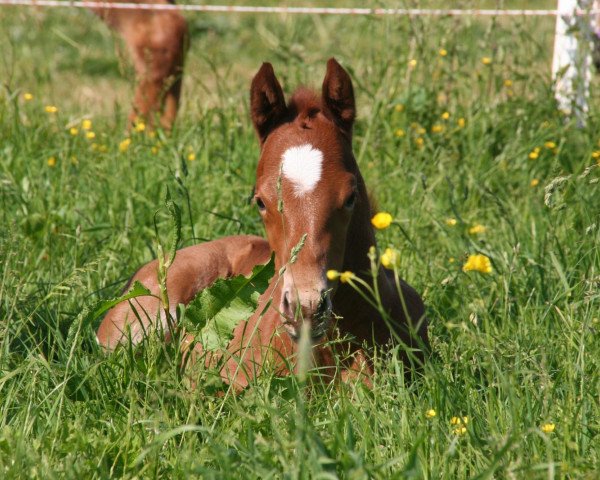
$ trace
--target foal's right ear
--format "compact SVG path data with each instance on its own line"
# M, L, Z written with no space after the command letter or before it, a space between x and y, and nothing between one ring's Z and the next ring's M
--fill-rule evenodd
M338 62L333 58L329 58L327 65L327 69L322 88L322 100L326 109L341 128L351 135L356 113L355 101L352 83L350 76Z
M263 63L260 69L254 77L252 81L250 94L251 118L261 144L263 143L268 135L282 119L287 114L287 109L283 92L270 63Z

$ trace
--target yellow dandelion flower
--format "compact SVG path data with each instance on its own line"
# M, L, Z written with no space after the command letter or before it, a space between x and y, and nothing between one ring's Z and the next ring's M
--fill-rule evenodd
M509 79L505 79L503 83L505 87L510 88L513 86L513 81Z
M70 135L75 136L78 134L78 129L75 127L71 127L69 130Z
M484 225L478 224L475 225L468 229L469 234L473 235L485 233L487 229Z
M410 124L410 128L415 130L419 128L420 128L420 126L417 122L413 122Z
M31 93L27 92L25 92L22 97L26 101L31 101L33 99L33 95Z
M400 128L395 131L395 135L398 137L404 137L405 135L405 131L402 129Z
M130 138L126 138L119 143L119 151L122 152L126 152L128 149L131 143L131 139Z
M189 161L193 161L197 158L196 157L195 153L189 153L187 156L187 160Z
M388 228L391 225L393 218L391 214L386 212L379 212L371 219L371 223L375 228L380 230Z
M425 128L421 127L420 126L417 130L417 134L421 135L425 135L427 132L427 130Z
M544 143L544 147L548 149L553 150L557 147L557 144L555 142L551 141L548 141Z
M53 156L52 156L47 159L47 165L50 167L55 167L57 162L56 158Z
M92 126L92 121L89 119L84 119L81 124L81 128L84 130L91 130Z
M58 108L56 106L52 105L46 105L45 107L45 111L50 114L53 114L58 112Z
M337 280L340 276L340 272L337 271L332 269L327 271L326 275L328 279L328 280L332 281Z
M552 433L555 431L555 424L551 423L545 423L540 426L540 428L543 432L547 434Z
M397 112L401 112L404 111L404 105L402 104L397 104L395 107L395 111Z
M444 120L448 120L450 117L450 113L446 111L447 112L442 113L441 118Z
M141 121L137 121L135 124L134 128L136 132L141 132L145 131L146 127L145 123Z
M435 410L434 409L430 409L425 412L425 416L430 419L435 417L437 415Z
M450 257L448 260L449 263L453 264L455 262L455 258L454 257Z
M462 117L457 120L457 124L459 128L464 128L466 124L466 120Z
M600 159L600 150L597 150L592 153L592 158L595 159Z
M450 423L452 425L457 425L466 424L469 422L469 418L470 417L466 416L461 417L455 416L451 418Z
M159 149L157 146L152 146L151 149L151 153L155 155L158 153Z
M415 59L410 59L408 63L409 68L415 68L417 64L417 60Z
M341 272L339 278L341 283L346 283L350 281L351 279L355 278L354 274L350 271Z
M432 126L431 131L435 134L440 133L444 131L444 127L442 125L436 124Z
M535 151L530 152L528 156L528 157L530 160L534 160L538 158L539 156L539 152Z
M451 227L456 226L457 222L458 221L454 218L447 218L445 221L446 225L451 226Z
M491 65L492 61L492 58L490 57L485 56L481 58L481 62L485 65Z
M448 53L446 49L442 48L438 50L438 52L440 56L444 57L447 56Z
M469 255L466 263L462 267L463 272L474 271L487 274L492 272L492 266L490 260L487 256L480 254Z
M383 266L388 269L392 269L398 266L399 262L399 253L397 250L390 248L386 248L386 249L380 258L380 261Z
M424 145L424 139L421 137L419 137L415 139L415 143L418 148L422 148Z
M539 183L539 179L535 178L531 180L530 185L532 187L536 187Z
M96 136L96 134L92 131L87 131L85 135L87 139L94 139Z
M451 418L450 423L452 425L456 427L453 430L454 434L459 435L464 435L467 431L466 425L468 424L469 420L468 416L459 417L455 416Z

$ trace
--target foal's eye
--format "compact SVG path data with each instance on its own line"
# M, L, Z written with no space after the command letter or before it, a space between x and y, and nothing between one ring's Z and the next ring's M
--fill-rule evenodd
M351 193L351 194L346 200L344 204L344 207L347 209L352 209L354 206L356 202L357 198L357 194L355 191Z
M260 212L264 212L266 209L266 207L264 203L260 197L255 197L255 201L258 208Z

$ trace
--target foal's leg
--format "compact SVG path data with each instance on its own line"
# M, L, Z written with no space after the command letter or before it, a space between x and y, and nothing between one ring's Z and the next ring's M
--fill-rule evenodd
M353 383L360 381L370 389L373 387L372 380L373 374L374 374L372 365L368 357L362 349L359 349L352 354L350 363L347 368L344 368L341 373L341 380L345 383Z
M160 328L166 333L165 340L170 340L168 316L176 317L177 304L188 304L199 291L214 283L219 278L229 278L238 274L249 275L255 265L266 263L270 257L270 248L267 241L257 236L241 235L226 237L178 250L174 261L168 271L166 284L170 308L169 312L163 312L159 299L161 288L157 275L158 263L156 259L140 268L131 279L128 286L137 280L150 291L152 296L143 296L118 304L109 311L103 320L97 332L98 343L107 350L114 350L119 344L126 343L130 338L133 344L138 344L147 334Z

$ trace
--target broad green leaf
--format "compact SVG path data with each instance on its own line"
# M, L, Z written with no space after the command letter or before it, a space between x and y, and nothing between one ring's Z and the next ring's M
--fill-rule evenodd
M188 305L185 312L186 322L188 330L196 336L206 350L213 351L225 348L231 339L233 330L240 322L245 321L251 316L257 307L259 297L267 288L270 280L274 274L274 259L273 256L267 264L256 266L248 277L240 275L227 279L219 279L211 286L200 292Z

